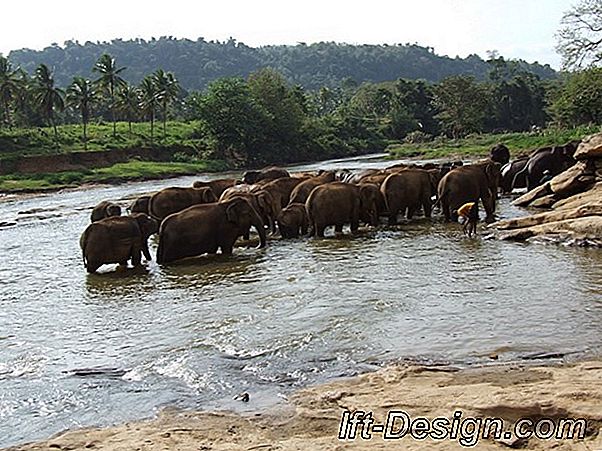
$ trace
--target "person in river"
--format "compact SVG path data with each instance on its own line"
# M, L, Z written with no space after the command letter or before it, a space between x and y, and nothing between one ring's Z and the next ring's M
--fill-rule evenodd
M464 234L469 236L476 235L476 231L477 223L479 219L478 210L478 202L468 202L461 206L457 211L457 213L463 225Z

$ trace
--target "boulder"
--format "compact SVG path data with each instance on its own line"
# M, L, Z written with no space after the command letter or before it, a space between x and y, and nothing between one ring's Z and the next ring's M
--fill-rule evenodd
M555 211L545 212L523 217L497 221L488 227L500 230L506 230L533 227L534 226L549 223L562 221L584 217L597 215L602 216L602 201L598 203L589 203L570 209L564 209Z
M577 207L585 204L594 203L602 203L602 182L598 182L591 188L587 191L580 193L559 201L555 203L552 207L555 210L573 209Z
M602 132L597 134L591 135L584 138L579 145L574 155L574 159L581 160L593 158L602 158Z
M573 239L600 241L602 236L602 216L598 215L594 215L546 223L529 227L525 227L509 231L501 234L500 239L505 240L524 240L537 235L557 235L564 239L568 238Z
M515 206L528 206L532 202L537 199L554 193L551 190L550 182L546 182L548 183L543 184L524 194L512 202Z
M548 209L552 207L559 199L558 198L555 194L552 194L541 197L532 202L529 206L529 207L536 208L543 208Z
M596 168L592 160L588 160L584 161L580 161L565 171L552 178L550 182L550 187L552 191L558 199L561 199L586 190L595 183L596 177Z

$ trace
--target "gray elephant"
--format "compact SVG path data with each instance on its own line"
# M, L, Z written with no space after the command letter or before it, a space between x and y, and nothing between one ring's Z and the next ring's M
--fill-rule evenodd
M291 192L289 200L289 203L305 203L310 194L314 188L323 184L329 183L334 181L337 175L332 171L326 171L321 174L303 181L296 186Z
M432 196L437 187L439 172L438 168L430 171L420 169L407 169L391 175L386 178L381 187L381 191L384 197L389 217L389 225L396 224L398 214L406 214L407 219L412 219L415 212L421 208L423 209L425 217L430 217L432 209Z
M157 252L157 262L161 264L169 263L182 258L197 256L205 253L214 254L221 248L222 254L228 255L232 253L234 244L237 238L245 234L252 225L257 230L260 240L259 247L264 247L266 243L266 235L263 222L259 215L247 200L242 198L234 198L225 202L196 205L169 216L161 224L159 236L159 246Z
M102 201L94 207L91 213L91 222L95 222L108 217L116 216L120 216L122 212L120 206L113 203L109 201Z
M247 184L254 184L260 181L265 180L265 181L274 180L283 177L290 177L289 172L282 168L276 167L270 167L257 171L247 171L243 176L243 182Z
M198 188L170 187L162 190L152 195L149 201L149 205L148 210L150 215L158 220L162 220L169 215L185 209L193 205L208 203L217 202L217 198L211 188L207 187Z
M140 196L133 201L128 208L129 213L142 213L149 214L149 202L152 195L144 195Z
M270 192L260 189L260 190L253 192L232 191L228 190L223 193L218 202L225 202L235 198L243 198L247 200L258 213L264 223L275 235L276 231L276 223L275 221L281 210L279 202L274 198ZM248 234L244 236L248 240Z
M125 266L130 259L134 266L140 265L142 253L149 262L151 258L147 241L150 236L158 231L158 222L144 213L136 213L130 216L113 216L94 222L88 226L81 236L80 243L84 264L89 273L93 273L104 264L118 263Z
M506 165L510 160L510 152L507 146L501 143L498 143L490 149L490 159L495 162L500 163L500 165Z
M375 196L375 191L379 189L374 185L358 185L341 182L333 182L317 186L310 194L305 204L311 227L311 236L324 237L325 228L329 226L335 226L335 232L341 232L344 224L350 224L352 233L356 231L359 226L360 216L370 218L374 226L377 221L376 206L378 200Z
M562 172L575 164L576 160L572 157L581 141L572 141L564 145L542 148L535 151L531 154L528 161L522 170L516 173L512 186L516 187L518 183L517 180L521 177L525 177L526 181L527 189L530 190L542 184L545 176L552 177Z
M277 219L278 227L282 238L296 238L301 235L305 235L308 233L309 221L306 209L304 203L292 203L283 209Z
M206 181L196 181L192 184L194 188L200 188L207 187L211 188L216 198L219 198L225 190L241 182L236 179L232 178L224 178L222 179L218 179L205 182Z
M486 221L491 223L494 219L496 196L499 181L500 167L499 163L494 162L490 160L485 161L463 166L453 169L442 178L438 185L438 201L447 221L457 221L457 209L468 202L477 202L481 198L486 214Z

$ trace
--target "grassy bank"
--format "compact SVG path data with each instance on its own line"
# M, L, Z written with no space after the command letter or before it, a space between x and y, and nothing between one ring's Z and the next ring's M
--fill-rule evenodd
M566 130L546 129L536 133L517 133L495 134L471 135L462 139L436 139L432 141L423 143L403 143L389 145L386 150L392 158L408 158L413 157L434 158L480 156L486 156L491 148L498 143L503 143L509 148L513 157L540 147L563 144L575 139L580 139L589 134L600 132L601 126L585 126Z
M0 192L31 192L53 190L93 183L120 183L130 181L148 180L196 174L200 172L217 172L227 170L228 166L226 162L208 160L188 163L133 161L113 165L109 167L78 171L69 171L54 173L22 174L15 174L0 176Z
M125 148L148 147L152 144L163 147L192 145L197 146L202 142L197 137L198 122L167 121L165 139L163 136L161 123L155 124L154 139L150 141L150 123L132 123L131 133L127 122L118 122L116 126L117 134L113 137L113 126L109 123L91 123L88 127L88 151L109 150ZM48 155L80 151L84 150L82 125L77 124L58 126L58 140L55 139L52 127L0 129L0 159L33 155Z

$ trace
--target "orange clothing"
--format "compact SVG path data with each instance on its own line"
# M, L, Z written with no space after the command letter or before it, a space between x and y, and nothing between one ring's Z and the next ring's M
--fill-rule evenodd
M474 207L475 203L476 202L468 202L461 206L457 211L458 215L464 217L468 218L470 216L470 212L473 207Z

